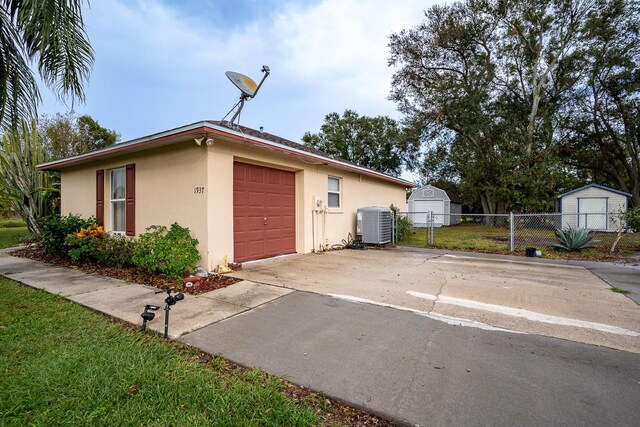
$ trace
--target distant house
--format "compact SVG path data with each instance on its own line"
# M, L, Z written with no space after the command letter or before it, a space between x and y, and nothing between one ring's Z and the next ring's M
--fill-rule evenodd
M430 224L430 219L426 213L432 213L433 217L434 226L438 227L443 226L455 225L460 223L460 215L462 211L462 202L456 194L430 185L426 185L413 191L410 196L408 202L408 208L409 216L415 227L424 227Z
M193 236L198 239L202 266L210 270L227 256L229 261L245 261L292 253L306 253L339 243L355 232L357 208L368 206L398 206L406 202L406 188L415 187L410 182L333 157L314 149L265 132L217 121L201 121L84 154L39 165L40 170L61 171L61 214L79 214L85 217L94 216L110 233L136 236L152 225L169 225L175 222L190 229Z
M615 231L617 226L615 222L615 216L620 212L626 212L628 207L628 199L632 195L628 193L596 184L590 184L557 196L559 209L562 214L562 228L573 227L604 231Z

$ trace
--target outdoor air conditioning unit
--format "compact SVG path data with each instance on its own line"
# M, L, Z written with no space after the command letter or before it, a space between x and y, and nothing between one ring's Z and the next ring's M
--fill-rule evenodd
M365 207L357 210L357 228L356 233L361 239L364 244L384 244L392 242L392 213L390 209L385 207Z

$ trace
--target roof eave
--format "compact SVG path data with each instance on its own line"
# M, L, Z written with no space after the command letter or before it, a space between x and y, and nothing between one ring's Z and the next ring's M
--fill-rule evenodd
M557 196L557 199L559 199L566 196L586 189L591 188L598 188L603 190L608 191L628 197L632 197L633 196L629 193L614 189L601 185L594 183L592 183L573 190L569 191Z
M227 137L236 141L247 142L264 148L271 149L296 156L321 162L328 165L370 176L410 188L415 188L414 183L363 167L350 164L308 152L254 136L248 136L240 132L205 121L201 121L177 128L115 145L99 150L68 158L40 164L38 168L45 171L58 171L62 169L94 160L98 160L111 155L137 148L154 145L165 140L196 133L205 132Z

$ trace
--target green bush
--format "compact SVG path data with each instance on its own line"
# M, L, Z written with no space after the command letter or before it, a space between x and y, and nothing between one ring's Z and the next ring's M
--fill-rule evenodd
M406 216L399 216L399 208L391 204L390 207L393 213L394 219L396 226L396 238L397 242L401 242L409 234L413 227L411 220Z
M198 240L191 237L189 229L173 223L168 231L166 226L152 226L147 228L147 233L141 234L134 249L132 260L134 264L150 271L162 273L173 279L179 279L194 269L200 258L197 248Z
M91 237L89 236L79 237L75 234L69 234L65 239L65 245L67 248L67 256L76 262L95 262L98 251L98 248L102 240L102 239Z
M99 264L108 267L123 267L133 264L132 259L134 253L134 249L136 245L136 240L120 235L108 235L99 241L96 258Z
M42 220L42 232L41 243L45 252L59 258L65 258L68 256L67 252L69 248L65 245L65 240L67 236L73 233L79 232L82 228L86 228L96 223L96 219L92 217L88 219L84 219L77 215L72 215L65 216L55 215Z
M630 229L635 232L640 232L640 207L635 207L627 211L626 216L627 224Z
M580 251L587 248L592 247L600 240L593 240L592 238L594 234L593 230L582 228L576 228L570 227L563 229L557 229L555 233L559 240L559 243L553 244L552 246L559 249L571 252L576 251Z

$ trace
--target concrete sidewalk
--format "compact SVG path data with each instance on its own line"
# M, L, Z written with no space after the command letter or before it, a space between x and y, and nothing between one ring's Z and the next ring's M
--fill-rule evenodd
M63 267L56 266L29 259L13 257L3 253L0 257L0 274L35 288L43 289L51 293L58 294L87 307L134 324L141 324L140 314L147 303L163 307L166 293L156 294L158 288L130 283L120 280ZM173 338L251 309L292 292L293 290L245 281L228 287L198 295L185 295L185 299L172 307L169 326L169 334ZM154 320L147 324L149 328L160 332L164 331L164 314L161 309Z

